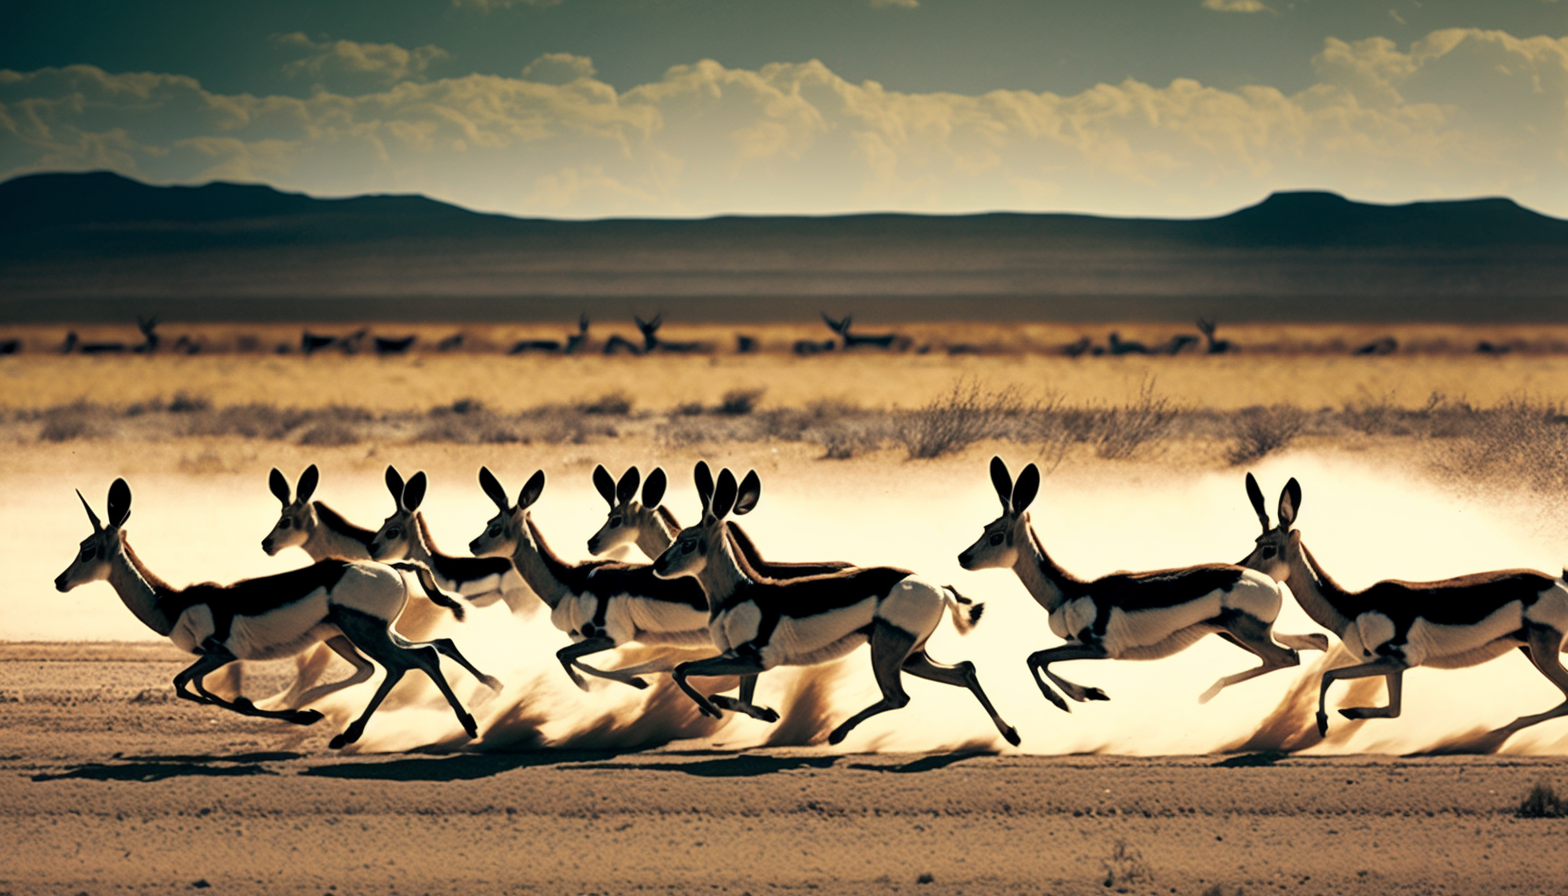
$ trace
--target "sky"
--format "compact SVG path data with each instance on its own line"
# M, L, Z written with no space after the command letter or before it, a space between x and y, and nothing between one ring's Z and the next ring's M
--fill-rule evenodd
M0 1L0 180L38 171L111 170L153 183L255 182L320 196L413 192L486 212L566 218L901 212L1062 211L1125 216L1204 217L1251 204L1277 190L1322 189L1381 203L1501 195L1545 213L1568 218L1568 0L707 0L314 0Z

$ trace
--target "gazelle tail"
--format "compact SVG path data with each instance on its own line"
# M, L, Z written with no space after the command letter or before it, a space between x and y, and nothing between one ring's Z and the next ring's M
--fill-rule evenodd
M397 570L415 573L426 595L433 603L450 609L458 621L465 620L466 608L460 596L443 590L439 587L429 566L422 561L412 560L401 560L386 564Z
M952 585L941 586L956 629L962 634L967 634L982 617L985 605L983 602L976 602L958 592Z

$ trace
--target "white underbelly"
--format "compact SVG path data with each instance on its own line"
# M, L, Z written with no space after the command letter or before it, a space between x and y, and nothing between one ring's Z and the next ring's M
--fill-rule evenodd
M768 667L818 661L810 659L852 637L860 637L858 641L838 649L839 655L864 642L864 635L856 634L869 628L876 616L878 603L875 598L869 597L858 603L826 613L796 618L782 617L762 650L764 665Z
M1512 601L1496 610L1475 625L1447 625L1435 624L1419 618L1412 624L1406 640L1405 659L1412 666L1468 655L1475 655L1490 643L1519 631L1524 621L1523 605L1517 601ZM1484 653L1477 655L1477 662L1492 658Z
M1164 643L1174 634L1216 617L1223 610L1221 599L1222 592L1214 591L1198 599L1173 606L1132 611L1114 608L1110 611L1102 643L1108 654L1113 657L1123 653Z

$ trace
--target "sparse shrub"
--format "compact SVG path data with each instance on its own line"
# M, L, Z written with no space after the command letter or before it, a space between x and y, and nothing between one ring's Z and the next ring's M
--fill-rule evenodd
M1096 455L1104 459L1118 460L1132 458L1166 438L1178 411L1169 400L1156 394L1154 378L1146 378L1141 386L1138 395L1126 404L1104 412L1094 421L1095 435L1094 439Z
M843 421L836 425L820 430L818 440L824 448L823 459L848 459L860 454L880 449L885 437L884 428L857 421Z
M1523 397L1513 397L1494 407L1469 411L1467 425L1452 427L1450 436L1435 448L1433 466L1457 479L1471 483L1489 479L1504 480L1510 485L1545 494L1558 494L1568 488L1568 419L1558 405Z
M299 436L298 443L305 446L341 446L357 444L361 441L361 434L358 429L346 421L332 420L323 420L306 428Z
M211 400L205 396L191 394L184 391L178 391L167 407L167 411L171 413L187 413L204 412L211 409Z
M766 391L765 389L731 389L724 394L718 407L718 413L731 416L746 415L752 413L758 401Z
M1309 415L1296 405L1277 404L1265 407L1257 406L1242 409L1234 419L1236 444L1227 452L1227 460L1233 465L1241 465L1261 458L1290 444L1304 429Z
M956 381L949 392L934 399L922 408L903 415L895 437L906 447L909 459L929 459L959 451L979 440L1000 435L1006 424L1019 417L1030 415L1036 408L1026 404L1017 388L1012 385L994 393L984 389L978 382L962 378Z
M630 396L618 390L617 392L607 393L592 401L580 404L577 409L580 413L598 415L623 416L629 414L634 404Z
M704 408L700 402L689 402L680 404L676 407L674 413L680 416L699 416L704 412Z
M240 436L246 438L280 440L287 438L290 433L309 419L308 413L297 409L281 409L269 404L253 403L226 407L214 413L192 413L182 423L185 434L196 436Z
M1568 817L1568 802L1560 797L1552 786L1544 782L1537 782L1515 810L1515 816L1521 818L1559 818Z
M417 442L449 442L467 444L504 444L522 441L522 436L497 415L474 399L462 399L447 407L438 407L431 410L425 423L411 438Z
M72 404L48 409L42 413L43 424L39 434L41 440L55 443L90 438L100 438L108 432L103 420L106 411L100 406L85 402L77 402Z
M1152 880L1152 873L1139 851L1131 847L1123 840L1118 839L1114 844L1111 855L1103 863L1105 874L1103 886L1121 893L1129 892L1132 885L1144 883Z

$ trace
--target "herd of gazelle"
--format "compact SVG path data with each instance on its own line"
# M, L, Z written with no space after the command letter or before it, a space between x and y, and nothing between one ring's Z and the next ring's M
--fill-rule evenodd
M705 715L739 712L772 723L778 712L753 702L757 676L775 667L824 663L867 643L881 699L836 726L828 740L836 744L865 719L908 704L902 673L969 689L1009 744L1020 740L982 690L972 663L940 664L927 655L926 642L946 616L962 634L980 620L982 605L900 568L856 566L845 562L783 563L765 560L735 519L757 508L762 486L754 470L741 478L698 462L693 475L702 510L697 524L683 528L663 503L666 475L656 467L644 482L635 466L617 480L599 466L592 481L610 508L605 524L587 542L593 556L634 543L652 563L595 559L573 565L552 552L529 513L546 485L543 470L533 473L514 500L487 467L478 482L498 510L463 558L440 553L419 510L428 483L422 471L406 481L390 466L385 475L395 510L376 531L355 526L312 497L320 477L312 464L294 487L274 468L269 484L283 511L262 546L269 555L300 546L316 563L300 570L223 585L170 586L148 570L129 545L124 528L132 493L122 478L109 487L106 527L82 498L93 531L55 585L62 593L89 581L107 580L138 619L198 659L173 679L177 696L255 716L309 725L323 717L307 704L370 678L378 663L387 675L358 717L330 742L334 749L358 740L370 716L403 674L416 667L432 679L471 738L478 727L440 672L439 657L450 658L492 689L501 685L468 662L450 639L428 637L446 612L462 620L465 607L504 602L513 612L527 612L536 596L571 642L556 653L568 677L585 689L584 674L644 689L647 675L668 673ZM1103 691L1065 680L1050 667L1067 659L1163 659L1212 633L1258 657L1259 666L1219 679L1202 696L1300 662L1299 649L1328 650L1328 636L1274 633L1285 583L1309 617L1337 636L1353 663L1328 669L1321 678L1316 725L1327 733L1327 689L1337 679L1384 676L1389 704L1339 710L1348 719L1399 716L1402 672L1417 666L1456 668L1476 665L1518 647L1565 698L1563 703L1490 732L1495 743L1524 728L1568 714L1568 673L1559 661L1568 627L1568 582L1530 570L1504 570L1430 582L1381 581L1358 593L1343 589L1323 571L1294 528L1303 493L1294 478L1283 487L1274 526L1251 473L1245 488L1264 531L1242 561L1078 579L1049 557L1027 513L1040 488L1040 471L1029 463L1014 480L1001 458L992 458L989 473L1003 511L957 559L964 569L1011 568L1048 615L1049 628L1066 643L1028 656L1030 676L1053 705L1108 699ZM221 698L202 684L205 676L231 662L297 656L299 681L268 710L243 697ZM616 669L590 665L584 658L630 644L694 648L714 655L679 664L667 657ZM738 695L704 694L690 679L739 676ZM312 685L334 653L355 667L346 680Z

